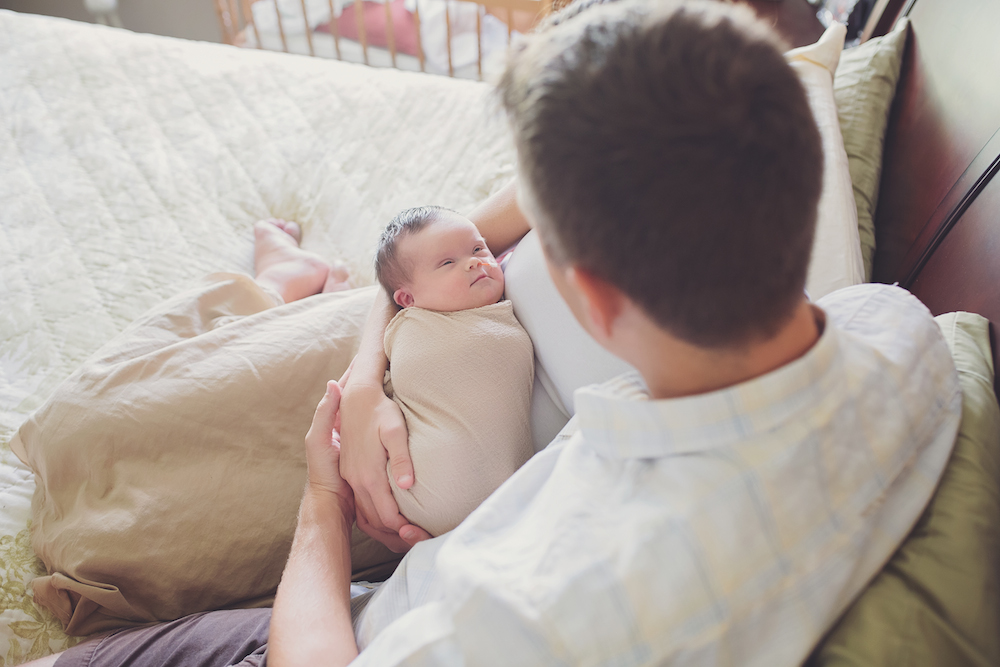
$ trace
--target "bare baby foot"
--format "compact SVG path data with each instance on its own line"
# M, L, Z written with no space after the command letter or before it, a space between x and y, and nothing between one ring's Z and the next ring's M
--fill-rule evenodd
M254 227L255 243L255 264L256 281L261 285L276 290L287 303L320 293L326 287L333 272L330 265L319 256L300 248L301 229L297 223L275 219L257 221ZM341 265L338 269L338 282L347 282L346 270Z

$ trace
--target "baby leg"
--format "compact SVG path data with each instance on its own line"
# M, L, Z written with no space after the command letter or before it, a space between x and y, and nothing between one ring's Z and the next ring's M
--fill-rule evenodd
M255 271L258 284L275 291L288 303L322 292L339 291L350 287L346 267L339 263L333 266L318 255L304 250L300 247L301 229L297 223L274 219L258 221L254 226L255 242Z

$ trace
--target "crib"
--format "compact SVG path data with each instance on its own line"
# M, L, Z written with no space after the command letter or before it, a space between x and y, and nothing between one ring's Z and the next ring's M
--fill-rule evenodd
M375 66L432 73L479 80L488 79L502 68L503 55L518 35L528 31L546 15L569 0L356 0L214 0L223 42L238 46L329 58Z

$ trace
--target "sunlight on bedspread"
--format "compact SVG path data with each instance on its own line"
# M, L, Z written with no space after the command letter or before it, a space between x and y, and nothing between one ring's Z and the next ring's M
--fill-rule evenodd
M380 228L399 209L431 202L464 211L500 187L513 175L513 153L500 115L483 84L150 36L0 10L0 410L0 665L11 665L66 647L67 640L54 620L34 607L24 591L41 566L27 543L33 476L8 449L9 439L26 415L73 369L144 310L210 271L252 269L252 222L270 216L298 219L305 229L304 247L347 262L362 284L372 281L371 251Z

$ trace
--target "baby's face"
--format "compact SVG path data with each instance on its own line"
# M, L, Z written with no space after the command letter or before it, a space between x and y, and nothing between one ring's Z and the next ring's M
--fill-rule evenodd
M399 240L399 258L409 267L409 281L394 293L393 298L400 307L414 306L435 311L448 312L475 308L496 303L502 298L504 290L504 275L474 224L466 218L450 212L440 212L435 219L422 229Z

